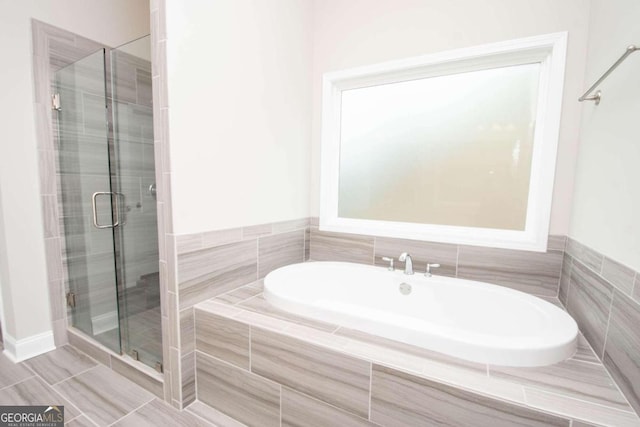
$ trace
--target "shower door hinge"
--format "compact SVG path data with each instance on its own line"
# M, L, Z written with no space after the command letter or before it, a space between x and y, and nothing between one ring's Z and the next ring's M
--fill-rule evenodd
M76 306L76 297L74 293L72 292L68 292L66 295L66 301L68 306L72 308L75 308Z
M59 111L61 110L60 95L59 93L55 93L51 95L51 106L53 110Z
M160 373L163 373L163 366L162 362L156 361L155 366L155 370Z

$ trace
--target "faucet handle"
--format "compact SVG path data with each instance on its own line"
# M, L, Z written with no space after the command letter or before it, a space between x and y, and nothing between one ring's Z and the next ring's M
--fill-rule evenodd
M394 271L394 258L388 257L381 257L382 260L390 263L387 269L390 271Z
M428 263L426 267L426 269L425 276L430 277L432 276L431 269L434 268L439 268L440 266L441 265L437 263L431 264Z

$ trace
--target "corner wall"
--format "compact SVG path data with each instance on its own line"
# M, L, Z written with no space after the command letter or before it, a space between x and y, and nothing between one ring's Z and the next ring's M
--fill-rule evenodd
M598 106L591 102L584 102L575 183L574 199L569 236L615 260L635 270L640 270L640 193L638 186L640 179L640 133L637 123L640 116L640 86L637 81L640 70L640 52L636 52L630 56L601 84L602 100ZM630 44L640 45L640 3L634 0L593 0L589 39L588 60L586 68L585 88L592 84L613 64Z
M296 219L308 216L309 196L309 143L311 127L311 0L271 0L266 2L246 0L221 0L213 2L167 0L167 51L170 136L172 141L170 161L172 188L174 233L187 234Z

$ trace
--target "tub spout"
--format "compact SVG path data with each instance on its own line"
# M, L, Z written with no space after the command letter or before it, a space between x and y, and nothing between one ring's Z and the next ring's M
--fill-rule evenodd
M408 275L412 275L414 274L411 255L405 252L399 256L398 260L402 262L405 262L405 267L404 274Z

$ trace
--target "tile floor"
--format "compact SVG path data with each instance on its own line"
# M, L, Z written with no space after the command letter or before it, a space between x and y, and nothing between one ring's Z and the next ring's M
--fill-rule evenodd
M219 424L210 421L221 419L215 410L200 404L194 406L194 412L190 408L180 412L141 387L70 346L65 346L48 353L18 364L12 363L4 354L0 354L0 405L65 405L65 424L72 427L93 426L143 427L178 426L214 427Z

